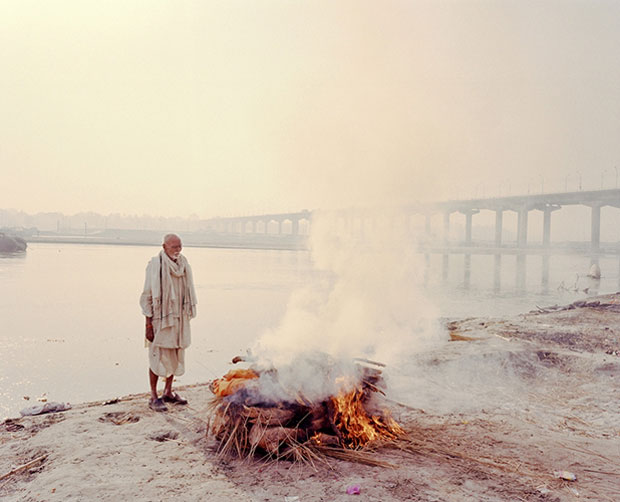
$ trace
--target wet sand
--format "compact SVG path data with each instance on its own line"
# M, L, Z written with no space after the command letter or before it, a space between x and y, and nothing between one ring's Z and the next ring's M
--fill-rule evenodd
M433 412L389 401L394 417L405 427L409 438L394 445L377 446L372 456L394 467L375 467L331 459L326 463L309 464L217 458L214 440L206 435L207 404L211 394L206 383L181 388L191 405L172 407L168 413L155 413L147 408L147 393L123 397L113 403L98 402L79 404L68 411L4 421L0 428L0 499L9 501L136 500L285 501L287 497L299 497L299 502L360 500L387 501L613 501L620 491L620 295L606 295L569 308L546 309L505 319L473 318L445 323L446 344L418 361L439 373L450 365L473 356L494 366L494 385L517 381L529 393L526 406L488 406L470 411ZM346 495L346 489L358 483L361 495ZM576 475L576 481L565 480L569 473Z

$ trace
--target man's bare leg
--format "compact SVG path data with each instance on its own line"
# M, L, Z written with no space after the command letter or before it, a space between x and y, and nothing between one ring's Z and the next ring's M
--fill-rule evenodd
M165 385L163 395L165 396L172 397L173 395L172 388L172 384L174 379L174 375L170 375L172 376L167 377L165 381Z
M162 396L163 401L166 402L183 405L187 404L187 400L183 398L177 394L173 392L172 388L172 384L175 376L171 376L167 378L166 377L166 381L163 395Z
M149 407L157 412L162 412L167 411L167 408L161 399L159 399L157 393L157 389L158 375L154 374L149 368L149 379L151 390L151 398L149 402Z
M157 388L158 376L152 372L153 371L149 369L149 378L151 393L151 400L154 401L159 398L158 397L157 392Z

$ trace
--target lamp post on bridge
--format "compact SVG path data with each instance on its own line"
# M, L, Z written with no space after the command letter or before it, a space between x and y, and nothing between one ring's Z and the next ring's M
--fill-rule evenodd
M475 198L484 198L484 183L479 183L476 185L475 192Z

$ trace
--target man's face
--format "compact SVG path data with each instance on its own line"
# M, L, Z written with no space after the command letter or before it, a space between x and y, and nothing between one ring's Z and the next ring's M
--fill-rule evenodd
M163 244L163 248L168 257L176 261L181 253L182 248L182 244L180 239L176 237L173 237Z

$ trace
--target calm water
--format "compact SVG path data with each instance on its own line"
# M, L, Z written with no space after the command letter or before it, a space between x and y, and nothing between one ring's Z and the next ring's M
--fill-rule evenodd
M20 408L37 404L37 398L46 395L48 400L75 402L110 398L147 390L147 365L143 339L143 318L137 305L147 260L159 251L159 247L105 246L66 244L31 244L26 254L0 257L0 418L18 415ZM276 325L284 313L290 293L318 276L308 252L186 248L184 252L193 267L199 304L197 317L192 323L193 343L187 354L187 373L179 379L179 385L209 380L227 371L232 357L245 351L265 329ZM597 284L588 283L589 257L551 257L547 279L544 283L542 257L527 257L525 280L517 278L516 257L504 256L497 274L493 256L475 256L471 258L469 275L464 273L465 257L451 256L446 270L442 256L431 256L428 261L428 270L420 276L420 284L437 302L442 316L505 315L531 310L537 305L564 304L586 296L582 290L589 286L588 294L618 291L618 259L602 259L600 263L604 278Z

